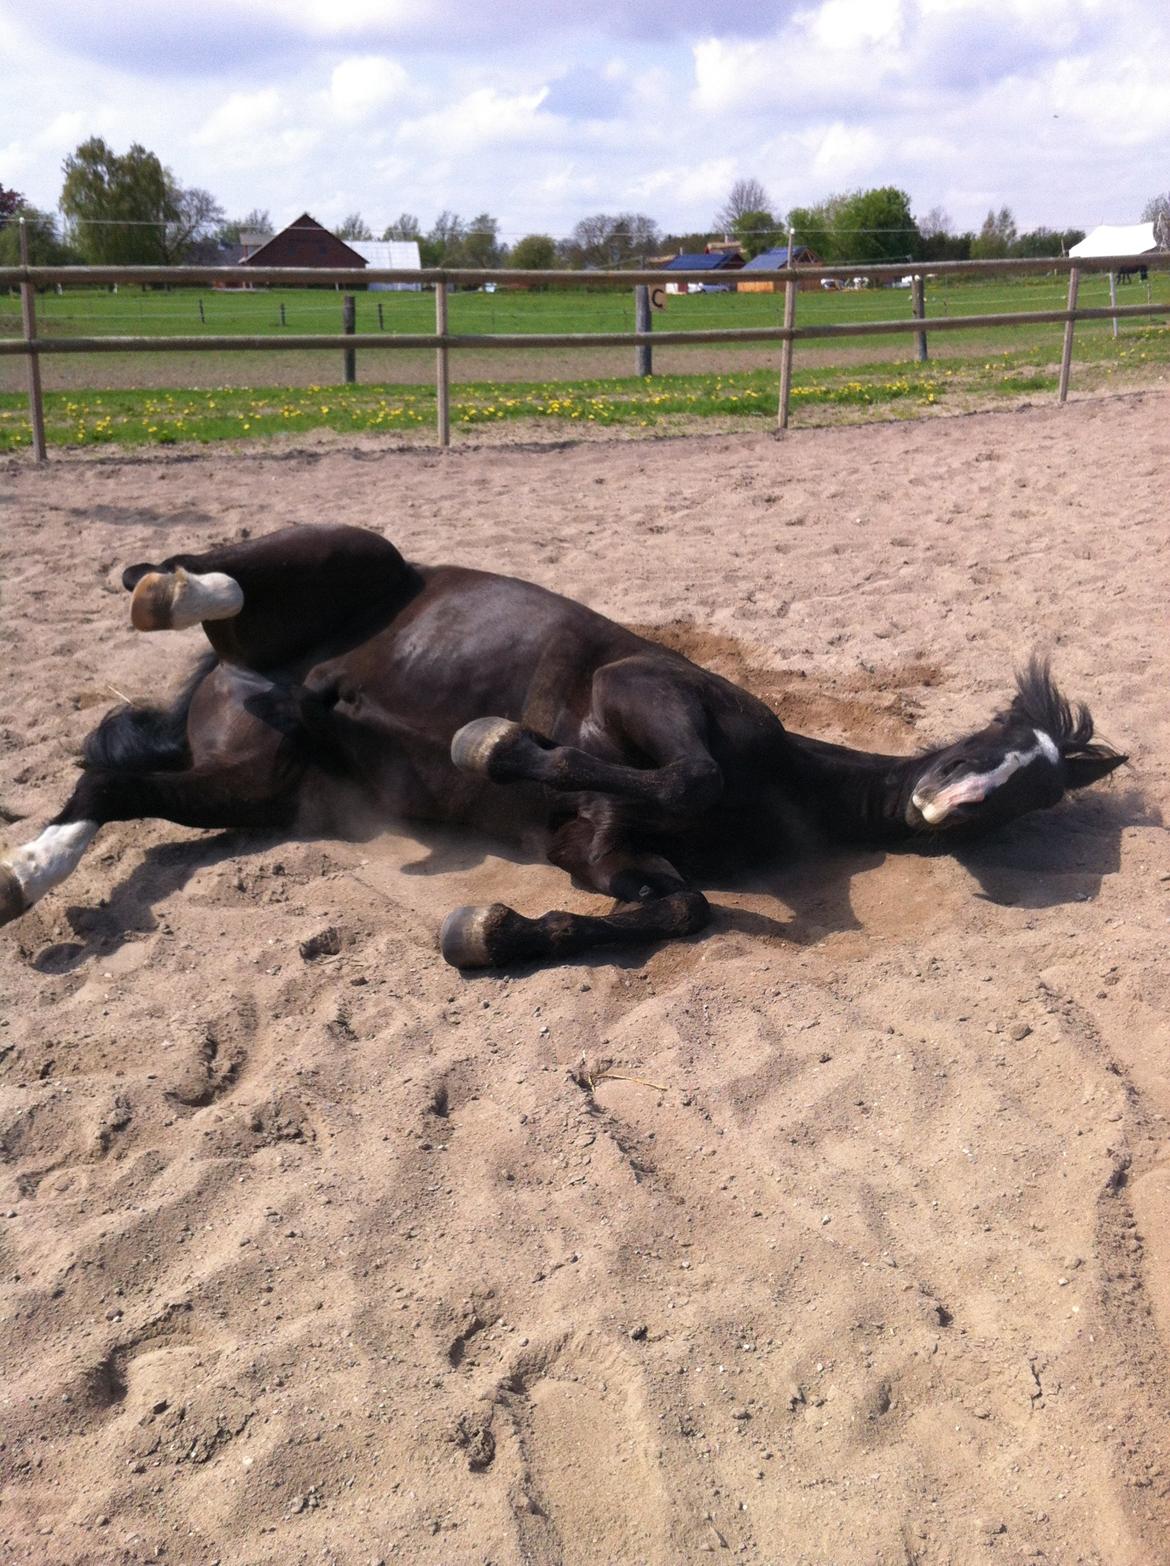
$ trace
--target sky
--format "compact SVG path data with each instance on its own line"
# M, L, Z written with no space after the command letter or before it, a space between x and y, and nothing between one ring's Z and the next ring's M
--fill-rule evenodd
M59 201L62 161L81 141L98 134L120 153L137 141L156 153L182 185L208 188L231 217L266 208L279 226L306 210L327 226L358 210L377 234L403 211L418 216L425 232L440 211L493 214L507 243L533 232L565 236L580 218L600 212L643 211L666 232L708 231L736 179L758 179L778 215L841 191L890 183L908 192L916 216L941 207L954 229L978 228L989 208L1010 207L1021 229L1136 222L1149 198L1170 191L1170 8L1164 0L905 0L494 0L155 0L0 0L0 182L47 210Z

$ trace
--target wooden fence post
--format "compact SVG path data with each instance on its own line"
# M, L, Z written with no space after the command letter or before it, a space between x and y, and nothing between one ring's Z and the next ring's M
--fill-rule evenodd
M441 345L436 352L436 378L438 442L441 447L450 447L449 377L448 349ZM436 335L445 336L448 330L447 287L446 282L436 282L435 288Z
M347 294L343 298L343 334L350 335L355 334L356 316L355 297ZM356 382L356 352L348 348L343 351L344 383L350 386Z
M652 321L648 285L636 285L634 289L635 315L635 331L639 333L649 333L652 329ZM635 373L638 377L650 377L652 373L652 351L651 344L636 344Z
M27 380L30 421L32 428L34 460L39 463L47 462L42 390L38 355L30 350L27 355ZM36 338L35 291L32 283L21 283L22 321L25 341L31 343ZM19 241L20 263L26 268L29 264L29 246L26 219L22 214L19 218Z
M794 340L789 335L782 342L781 371L778 418L778 428L784 429L788 428ZM798 283L794 280L785 283L784 328L790 331L794 325ZM793 263L793 233L790 229L788 236L787 264L790 268Z
M912 280L912 314L917 319L925 319L925 298L924 279L922 274L914 274ZM918 362L926 362L928 358L927 335L924 331L915 334L916 346L916 358Z
M1067 401L1075 321L1069 319L1065 324L1065 330L1059 382L1058 402L1062 404ZM1069 274L1068 307L1069 312L1076 312L1079 287L1079 268L1073 267Z

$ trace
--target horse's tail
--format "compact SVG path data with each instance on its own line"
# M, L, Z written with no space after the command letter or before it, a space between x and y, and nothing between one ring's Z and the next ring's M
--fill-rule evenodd
M170 707L124 703L108 712L83 743L82 763L86 770L135 773L181 769L190 764L190 752L187 736L187 717L196 689L219 660L212 651L202 657Z

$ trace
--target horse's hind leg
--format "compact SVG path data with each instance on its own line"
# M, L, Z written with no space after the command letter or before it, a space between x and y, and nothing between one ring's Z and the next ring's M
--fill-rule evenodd
M456 909L445 919L440 935L440 949L447 962L464 969L500 967L519 962L546 959L564 959L598 947L631 945L677 938L697 932L710 921L710 905L664 857L634 850L626 840L620 813L603 807L594 814L581 813L559 829L549 846L548 859L596 889L628 905L600 917L555 910L532 920L501 903Z
M296 527L197 553L175 554L158 564L140 563L123 572L123 585L132 592L131 619L138 630L182 629L201 622L214 649L223 660L262 670L290 663L318 644L391 616L416 590L421 580L391 543L374 532L347 526Z

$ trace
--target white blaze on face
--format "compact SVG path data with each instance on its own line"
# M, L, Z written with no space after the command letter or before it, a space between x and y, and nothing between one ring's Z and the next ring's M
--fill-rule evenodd
M26 909L30 907L67 878L77 866L84 852L99 830L99 824L91 821L79 821L66 824L49 825L36 839L14 852L4 863L20 885Z
M1060 759L1059 749L1049 735L1035 728L1036 745L1026 750L1009 751L995 767L983 773L970 773L936 791L930 799L921 798L916 792L911 801L928 824L938 824L952 809L964 804L981 802L1016 772L1042 757L1055 765Z

